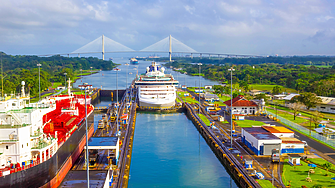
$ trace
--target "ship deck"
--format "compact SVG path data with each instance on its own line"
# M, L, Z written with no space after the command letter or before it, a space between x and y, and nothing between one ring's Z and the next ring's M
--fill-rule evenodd
M65 188L69 187L74 188L78 188L87 187L87 171L85 170L79 170L73 171L71 170L67 175L66 177L59 187L63 187ZM93 171L89 171L89 175L90 187L99 188L101 188L105 186L106 178L107 180L108 171L106 170L95 170Z

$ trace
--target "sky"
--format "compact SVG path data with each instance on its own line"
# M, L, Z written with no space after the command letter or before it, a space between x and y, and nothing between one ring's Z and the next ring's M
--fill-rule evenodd
M261 55L335 55L335 0L329 0L182 0L136 0L131 1L115 0L110 1L90 0L0 0L0 51L14 55L18 54L22 55L31 54L41 55L46 54L70 53L103 35L134 50L140 50L165 38L170 35L198 52Z

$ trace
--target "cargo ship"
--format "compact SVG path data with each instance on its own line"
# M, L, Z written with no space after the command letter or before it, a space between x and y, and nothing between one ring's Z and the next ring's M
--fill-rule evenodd
M130 61L131 64L138 64L139 63L137 59L135 58L131 58Z
M22 83L21 95L16 96L12 95L3 97L0 102L0 183L0 187L58 187L79 156L86 143L85 108L85 102L84 95L74 95L70 93L70 89L68 86L68 94L46 98L36 103L29 103L30 97L25 95L24 88L24 83ZM88 97L87 108L87 114L89 118L95 108L89 103L91 97ZM94 129L93 125L88 127L88 137L92 136Z
M146 74L144 75L137 76L135 80L135 85L138 89L139 106L141 107L157 109L162 108L169 108L175 106L176 94L176 87L179 82L173 78L172 74L164 74L165 68L158 66L156 62L152 62L151 66L147 67Z

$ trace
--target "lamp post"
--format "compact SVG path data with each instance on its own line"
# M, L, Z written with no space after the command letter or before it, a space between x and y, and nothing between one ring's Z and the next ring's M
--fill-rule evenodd
M66 77L67 73L64 73L65 77L65 82L64 85L66 89Z
M201 83L200 85L201 81L200 79L201 67L202 63L198 63L199 69L199 115L200 113L200 105L201 107L200 98L200 87Z
M184 74L185 78L185 82L184 91L184 102L186 105L186 84L187 86L186 81L186 71Z
M80 69L81 73L81 83L82 81L82 77L83 77L82 73L82 69Z
M41 64L39 63L37 64L39 71L39 102L41 97L40 88L40 70Z
M118 121L119 114L119 110L118 97L118 73L119 69L115 69L116 73L116 87L117 93L116 94L117 102L116 100L117 108L117 119L116 117L117 125L117 134L119 137L119 121L118 123L119 119Z
M86 91L90 88L92 88L92 85L88 85L87 83L83 83L83 85L79 85L78 87L83 90L85 91L85 116L86 132L86 160L87 176L87 187L89 188L89 162L88 145L88 129L87 116L87 112Z
M126 90L128 87L128 69L129 63L124 64L127 66L126 71Z
M90 67L90 74L92 74L92 68L94 67Z
M227 70L231 72L231 113L230 111L231 117L231 133L230 138L231 136L231 142L230 140L231 144L231 149L233 145L232 139L232 137L233 129L232 131L233 127L233 118L232 120L233 109L232 98L233 100L232 87L232 72L236 70L232 68L234 67L231 68Z

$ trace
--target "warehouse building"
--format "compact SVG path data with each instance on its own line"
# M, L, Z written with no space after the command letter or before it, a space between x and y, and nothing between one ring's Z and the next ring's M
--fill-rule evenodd
M304 143L294 137L294 134L295 133L284 127L270 126L261 126L263 127L258 127L242 128L242 142L247 146L257 155L271 155L273 149L280 149L281 153L304 153Z
M278 137L289 137L294 138L294 132L284 127L272 126L264 126L261 128L263 128L274 135Z
M249 128L243 128L242 131L242 139L243 143L247 145L256 155L271 155L273 149L280 149L282 141L281 139L274 135L269 132L263 128L261 127L253 127Z

